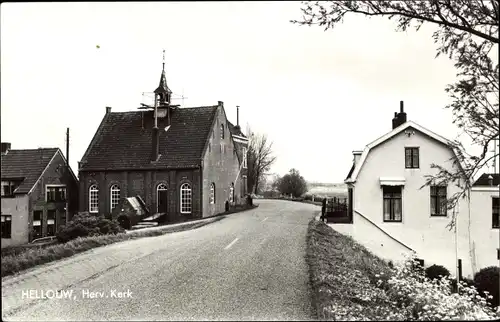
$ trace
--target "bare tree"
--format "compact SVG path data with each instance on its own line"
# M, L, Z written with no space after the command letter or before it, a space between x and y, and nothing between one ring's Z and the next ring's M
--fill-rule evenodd
M434 42L438 45L436 57L444 53L454 61L457 72L457 81L444 88L453 101L446 107L453 111L453 121L463 132L470 137L473 145L480 147L481 152L477 155L468 152L458 138L449 144L457 156L453 158L454 170L450 171L441 165L435 164L430 165L437 170L437 174L426 176L425 186L438 183L453 183L459 187L459 192L449 198L447 203L448 209L453 209L459 200L467 196L474 177L486 167L491 160L498 157L498 150L492 155L487 151L499 136L499 64L492 59L498 54L499 1L465 0L431 0L427 1L337 1L303 2L301 21L294 20L290 22L302 25L321 25L327 30L342 22L346 14L360 14L368 17L377 16L397 20L397 31L403 31L412 26L418 31L423 24L434 24L437 28L433 35ZM453 228L456 219L453 215L448 228Z
M276 158L273 154L272 147L273 143L269 141L266 134L252 133L249 127L246 132L249 133L249 141L247 153L247 177L248 191L251 191L257 195L261 183L264 179L266 174L272 165L276 160Z

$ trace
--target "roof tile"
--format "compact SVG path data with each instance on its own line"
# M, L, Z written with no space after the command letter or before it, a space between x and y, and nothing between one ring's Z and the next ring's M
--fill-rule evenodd
M491 185L489 183L488 177L491 175L493 179L493 186L496 186L500 184L500 174L491 173L484 173L474 182L473 186L487 186Z
M106 115L103 123L96 136L95 141L81 163L81 171L100 170L143 169L172 168L193 168L199 166L206 141L209 135L218 106L208 106L206 107L184 108L173 109L171 115L172 120L170 128L166 131L167 120L163 118L158 118L159 138L160 145L159 149L160 157L157 162L151 162L152 140L152 128L154 124L153 111L112 112Z
M58 148L40 148L38 149L29 149L9 150L7 154L1 156L1 179L21 179L23 180L21 184L13 193L28 193L36 182L50 161L58 150Z

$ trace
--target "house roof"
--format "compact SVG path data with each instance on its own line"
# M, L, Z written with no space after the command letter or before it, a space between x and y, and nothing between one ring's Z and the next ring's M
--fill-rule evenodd
M352 165L350 170L345 180L348 180L351 176L355 168L355 164L353 162L353 165Z
M368 144L363 151L360 159L357 163L352 172L345 181L347 183L351 182L355 182L360 171L365 161L370 150L383 143L405 130L409 128L412 128L445 145L451 148L453 152L456 156L455 152L451 146L451 141L431 131L412 121L407 121L401 125L377 139Z
M236 126L232 124L232 123L228 121L229 129L232 135L235 136L239 136L245 138L247 138L246 137L241 130L241 128L240 126Z
M218 106L212 106L185 108L178 108L171 111L171 125L166 132L167 118L158 118L159 138L159 150L160 156L157 162L151 162L152 142L152 129L154 125L153 111L110 112L105 115L94 137L82 159L80 171L116 170L133 169L195 168L200 166L204 148L209 137Z
M19 149L9 150L6 154L2 154L1 159L1 179L12 180L22 180L22 182L13 193L20 194L24 194L29 193L32 188L41 176L44 171L59 150L58 148L40 148L38 149Z
M488 176L489 178L490 174L493 179L493 186L496 186L500 185L500 174L490 173L484 173L474 182L473 186L490 186Z

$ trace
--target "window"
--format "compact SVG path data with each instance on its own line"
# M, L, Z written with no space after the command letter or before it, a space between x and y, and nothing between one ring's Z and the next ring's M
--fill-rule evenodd
M242 188L242 194L240 195L244 196L246 195L247 187L247 177L248 176L244 175L242 177L242 183L243 181Z
M66 200L66 187L64 186L47 186L46 189L46 201L49 202L65 202Z
M500 228L499 216L499 211L500 207L499 202L500 197L493 197L492 200L492 227L495 228Z
M4 197L14 197L14 193L15 189L19 186L19 184L13 181L1 181L2 188L1 191L1 196Z
M181 187L180 190L181 194L180 197L181 209L180 213L186 214L191 213L192 209L192 193L190 185L188 183L184 183Z
M1 218L1 238L11 238L12 220L12 216L10 215L3 215L2 213Z
M431 215L432 216L447 216L447 186L430 186L430 191Z
M220 126L221 136L222 141L224 138L224 133L225 135L224 131L225 133L224 126L222 123Z
M56 210L47 210L47 236L53 236L55 235L55 231L56 223L55 224L56 218Z
M247 168L247 149L245 148L243 148L242 159L243 159L242 164L243 164L243 168Z
M215 204L215 185L213 182L210 187L210 204Z
M43 212L41 211L34 211L33 214L33 239L38 238L40 238L42 235L42 228L41 224Z
M383 186L383 208L384 222L402 222L402 201L401 186Z
M120 200L120 189L118 185L115 184L111 186L110 191L110 211L114 211L113 210L118 204Z
M232 203L234 202L234 183L231 183L229 191L229 202Z
M419 168L419 148L417 147L406 147L405 150L405 168Z
M97 213L99 209L99 190L96 185L92 185L89 189L89 212L93 213Z

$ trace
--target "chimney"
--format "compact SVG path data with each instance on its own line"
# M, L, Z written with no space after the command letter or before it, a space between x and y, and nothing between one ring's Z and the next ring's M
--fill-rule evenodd
M399 112L400 125L405 123L407 120L407 115L404 111L404 102L402 101L400 101L400 114Z
M392 120L392 129L395 129L398 125L398 113L396 112L395 111L394 116Z
M11 148L11 143L5 142L1 142L1 153L2 155L7 154L7 153Z
M159 131L158 127L153 127L152 132L152 149L151 160L153 161L157 161L159 154Z
M353 152L354 159L353 161L355 165L358 163L361 157L363 151L353 151L352 154Z
M489 186L493 186L493 176L492 178L491 173L488 177L488 182Z
M402 101L400 101L400 111L399 113L395 112L395 115L393 119L392 120L392 129L394 129L405 123L407 120L407 115L404 111L404 102Z
M239 128L239 106L237 106L237 124L236 124Z
M223 107L224 105L223 106L223 101L218 101L218 105L219 107Z
M112 108L113 107L106 106L106 114L110 113Z

